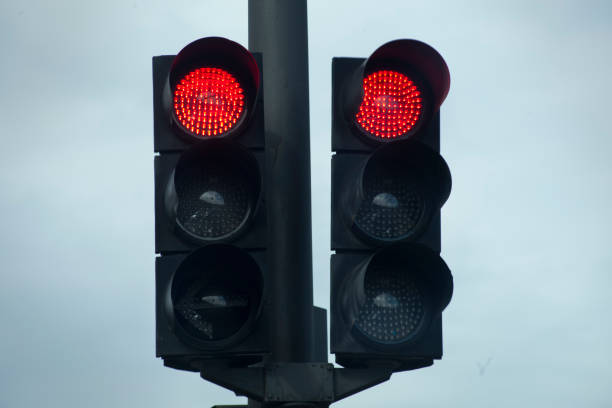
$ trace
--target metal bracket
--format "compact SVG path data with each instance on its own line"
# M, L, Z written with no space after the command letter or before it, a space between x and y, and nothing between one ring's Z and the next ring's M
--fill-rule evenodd
M279 363L275 364L270 364L265 366L265 391L264 402L291 402L295 401L306 402L333 402L334 398L333 380L334 370L333 365L328 363Z
M323 363L276 363L244 368L234 368L220 364L216 365L208 365L201 373L202 378L233 391L237 394L262 402L265 406L269 403L303 402L318 403L325 406L388 380L393 372L392 368L383 367L359 369L339 368L334 368L332 364Z
M200 372L200 376L204 379L234 392L238 395L242 395L259 401L263 400L264 394L264 367L235 368L220 364L207 364L206 368Z
M392 368L366 368L362 369L334 368L334 402L389 380L393 372Z

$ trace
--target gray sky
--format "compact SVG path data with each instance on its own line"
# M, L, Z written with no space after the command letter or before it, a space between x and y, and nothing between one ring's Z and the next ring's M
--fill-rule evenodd
M611 251L612 137L610 126L612 3L606 1L420 2L309 1L309 17L313 239L315 304L329 308L330 71L332 56L366 57L382 43L398 38L417 38L435 47L447 61L452 77L450 94L442 108L442 152L453 174L453 191L443 210L443 257L454 272L455 296L444 313L444 358L431 368L394 375L391 381L335 405L339 407L609 407L612 403ZM198 375L165 368L155 356L154 301L153 176L151 56L177 53L184 45L202 36L225 36L247 46L247 1L89 1L33 1L0 3L0 105L0 192L0 258L2 262L0 293L0 407L202 407L242 401L228 391L201 380Z

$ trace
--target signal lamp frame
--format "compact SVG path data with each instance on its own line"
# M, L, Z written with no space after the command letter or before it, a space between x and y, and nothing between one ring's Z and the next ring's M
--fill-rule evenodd
M181 237L194 244L206 244L231 242L236 240L248 229L260 208L262 200L262 176L259 163L251 151L238 144L218 139L204 141L183 152L180 157L168 180L164 196L164 204L166 216L173 221L174 231L179 233ZM190 177L185 173L199 165L206 165L208 160L202 160L208 155L215 155L215 160L219 160L219 155L228 159L224 164L241 166L239 171L245 179L245 185L252 187L250 194L248 208L240 225L230 232L221 236L210 238L206 238L188 230L179 220L177 213L181 198L177 190L177 177ZM235 162L240 159L243 162Z
M249 253L232 245L220 244L212 244L195 250L187 256L172 275L166 291L164 301L166 318L177 337L189 345L200 350L209 351L223 350L236 345L246 338L252 331L262 312L265 295L264 276L260 266L257 262ZM219 279L225 283L235 283L238 278L250 277L249 283L255 283L256 287L249 284L243 287L248 291L249 307L248 317L235 332L224 338L213 340L208 340L195 336L180 322L175 309L175 293L191 278L204 278L197 275L203 263L211 263L211 259L221 261L231 260L235 265L244 268L232 269L229 277L227 271L219 270L215 271L216 274L207 279L214 281ZM219 266L213 264L212 267Z
M332 264L339 263L346 265L354 264L350 271L340 274L334 270L341 271L346 269L339 265L332 269L332 293L341 294L332 297L331 310L336 312L332 316L332 352L344 354L341 349L345 347L350 337L359 342L362 346L375 352L380 352L383 359L385 355L393 355L422 342L424 338L428 338L430 330L439 322L442 312L450 302L453 290L453 278L447 265L436 252L421 244L403 243L381 249L355 264L353 259L359 255L336 254ZM365 278L368 272L376 271L389 266L393 270L399 267L393 263L411 266L409 274L412 281L417 284L422 296L425 310L418 327L413 334L400 341L384 342L372 338L362 331L356 324L358 314L365 301Z
M431 312L432 307L429 301L430 291L426 288L421 279L410 279L417 287L421 295L423 302L423 314L417 326L410 335L404 337L396 341L390 341L378 340L367 333L363 328L359 326L359 316L361 309L367 301L365 297L366 276L370 273L386 273L380 269L370 268L373 256L362 266L363 270L358 273L354 276L348 276L342 286L343 292L347 294L351 293L349 287L357 287L360 289L353 293L363 294L364 298L357 301L357 304L350 307L343 305L342 310L342 315L345 325L350 328L352 336L364 345L383 351L396 350L412 345L421 339L423 333L428 330L433 319L433 315ZM353 309L351 312L347 308Z
M231 138L243 133L244 129L248 126L254 114L261 89L261 73L255 57L247 50L236 42L220 37L207 37L196 40L184 47L173 59L165 84L163 92L163 106L167 112L170 125L176 134L190 142L223 138ZM197 69L206 67L223 69L234 77L244 91L245 103L243 111L235 124L227 131L216 135L206 136L198 135L186 128L177 117L174 107L174 94L178 83L187 75Z
M450 73L447 64L441 55L432 47L427 44L417 40L411 39L401 39L388 42L375 50L371 55L366 62L365 71L382 61L393 61L401 66L410 67L417 72L428 85L432 93L432 99L434 111L437 111L447 95L450 88Z
M341 207L345 222L356 236L366 244L378 246L383 246L401 242L412 242L418 239L449 197L452 182L449 168L443 158L437 153L418 141L406 140L382 145L364 161L360 168L352 194L340 198ZM357 220L358 214L366 198L364 183L369 171L375 171L376 166L385 166L391 164L401 167L401 173L411 178L411 184L415 187L422 206L419 217L411 231L395 238L379 238L364 230ZM390 160L389 156L402 156ZM439 186L435 191L432 186ZM423 181L424 177L428 181Z
M376 49L368 58L364 60L349 74L344 76L344 80L340 87L342 96L339 101L344 119L354 134L358 135L363 142L369 145L389 143L396 141L413 139L432 119L447 95L450 87L450 75L447 64L442 57L434 48L420 41L411 39L403 39L389 42ZM406 75L415 83L421 92L423 103L423 111L414 127L403 134L392 138L382 138L375 135L362 128L355 118L364 96L363 81L369 74L382 70L391 70Z

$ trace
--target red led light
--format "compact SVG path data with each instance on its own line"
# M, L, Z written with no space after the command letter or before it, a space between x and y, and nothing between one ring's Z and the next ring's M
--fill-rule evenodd
M244 92L237 80L228 72L220 68L204 67L190 72L182 78L176 86L174 94L174 111L178 120L188 131L198 136L214 136L222 134L232 129L240 118L244 110L245 99Z
M421 116L423 110L421 92L413 81L403 73L387 70L381 70L370 74L364 78L363 83L364 97L355 118L358 124L367 132L377 137L385 139L391 139L405 134L413 128Z

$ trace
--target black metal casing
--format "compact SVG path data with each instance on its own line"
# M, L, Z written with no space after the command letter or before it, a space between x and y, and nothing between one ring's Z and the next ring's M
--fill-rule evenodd
M438 54L430 47L414 40L399 40L380 47L369 59L359 58L332 58L332 136L331 249L337 252L331 256L330 344L332 353L336 354L336 362L346 367L357 368L388 366L394 371L410 370L431 365L434 359L442 358L442 323L441 310L432 315L427 327L416 338L401 344L379 344L364 339L353 327L354 323L347 318L344 303L351 293L347 293L347 281L354 280L360 269L383 249L399 245L407 245L411 248L416 248L416 262L420 261L419 248L426 252L425 257L432 257L431 250L440 263L433 266L435 273L444 276L450 286L449 301L452 290L452 278L448 269L440 257L440 208L450 193L450 173L439 153L440 142L439 105L446 95L449 78L444 76L445 63L441 68L434 67ZM428 208L421 226L414 234L398 241L388 242L369 238L355 228L353 207L358 205L359 195L354 192L359 189L364 170L370 159L385 149L403 149L408 151L413 146L436 159L436 176L423 182L423 184L439 184L439 201ZM418 128L397 140L376 142L372 137L367 137L351 118L362 97L361 80L370 67L402 67L401 63L412 59L417 62L412 66L404 64L406 72L415 72L426 95L436 97L425 108L426 114ZM407 55L401 54L404 44L408 42ZM424 178L428 171L419 170L423 175L412 178ZM401 62L392 61L396 55ZM415 57L409 54L415 49ZM377 57L384 54L384 60ZM447 286L442 292L449 292Z
M258 86L247 86L247 112L234 131L208 140L191 136L181 129L173 118L171 110L170 76L173 69L185 70L195 66L200 58L207 58L213 61L213 66L223 66L230 70L236 66L236 54L246 53L245 49L228 40L220 38L200 39L187 46L178 56L172 55L157 56L152 59L153 79L155 198L155 222L156 282L156 355L163 358L166 366L189 371L201 371L208 362L217 364L221 361L232 366L246 366L260 361L269 351L267 332L269 309L268 292L264 285L262 298L258 309L241 330L224 341L205 343L194 343L178 328L169 310L169 294L173 279L184 261L197 250L212 245L228 245L252 258L261 271L263 283L267 275L265 263L267 243L264 175L265 171L265 148L261 67L261 54L252 54L259 68L258 77L254 81ZM172 189L176 170L183 157L196 154L209 148L222 149L226 145L248 156L259 189L258 197L247 222L234 234L225 238L207 241L190 236L180 228L168 207L168 191ZM196 44L195 52L188 48ZM209 51L218 55L208 56ZM196 49L204 43L204 49ZM185 67L179 65L186 60Z

